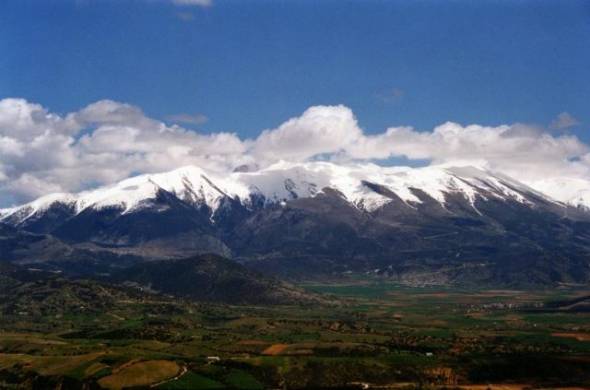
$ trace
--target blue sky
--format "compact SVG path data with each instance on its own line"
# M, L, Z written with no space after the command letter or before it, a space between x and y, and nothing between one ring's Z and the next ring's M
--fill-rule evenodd
M507 174L565 202L579 195L567 189L590 192L590 1L462 1L292 0L4 0L0 5L0 207L28 201L50 192L74 192L112 183L139 173L165 172L189 164L226 174L244 163L264 169L282 160L296 163L324 159L345 163L370 162L387 165L474 164ZM561 178L573 179L577 185L563 185Z
M64 114L96 101L107 98L140 106L150 117L161 118L182 113L203 114L210 120L196 127L204 131L234 131L244 137L252 137L304 111L307 107L320 104L344 104L353 110L366 133L380 132L390 125L410 125L426 131L445 121L491 125L519 122L546 125L562 112L567 112L583 124L568 130L589 141L585 129L590 121L590 1L450 1L230 1L216 0L208 7L174 5L171 1L10 0L2 2L0 16L0 97L22 97Z

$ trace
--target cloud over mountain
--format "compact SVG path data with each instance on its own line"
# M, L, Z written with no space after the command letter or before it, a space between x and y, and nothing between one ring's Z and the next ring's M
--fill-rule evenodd
M449 121L429 131L420 131L410 127L391 127L380 133L368 133L360 127L352 110L344 106L314 106L274 128L265 130L255 139L240 139L235 133L221 132L206 135L145 116L139 107L109 100L95 102L78 111L62 115L55 114L38 104L21 99L0 99L0 203L6 203L7 199L24 201L53 191L76 191L116 181L137 173L164 171L191 164L222 173L244 164L267 166L280 160L305 161L319 158L339 160L382 160L397 156L430 160L434 163L465 162L482 164L505 173L534 186L536 182L560 177L587 178L590 173L590 148L573 135L555 135L542 128L519 124L490 127L478 125L463 126Z

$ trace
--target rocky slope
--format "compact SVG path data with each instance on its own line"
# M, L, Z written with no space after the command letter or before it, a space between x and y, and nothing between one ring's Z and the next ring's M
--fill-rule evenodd
M185 167L168 173L138 176L111 186L77 194L52 194L25 205L0 211L0 221L20 234L41 236L71 250L148 259L181 258L200 253L216 253L245 263L262 271L294 277L317 277L354 272L369 272L413 284L438 283L463 283L544 284L562 282L586 282L590 280L590 214L581 201L571 204L560 202L506 176L473 167L434 166L423 168L380 167L372 164L345 166L322 162L296 164L281 163L265 169L251 172L241 170L221 178L195 167ZM37 256L33 250L13 257L21 261Z

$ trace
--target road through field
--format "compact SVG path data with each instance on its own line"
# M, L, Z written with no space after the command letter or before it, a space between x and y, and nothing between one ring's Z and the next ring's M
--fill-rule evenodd
M167 383L178 380L179 379L187 373L188 371L187 367L183 365L180 370L178 374L174 377L166 380L161 381L157 383L150 385L150 388L154 388L164 384Z

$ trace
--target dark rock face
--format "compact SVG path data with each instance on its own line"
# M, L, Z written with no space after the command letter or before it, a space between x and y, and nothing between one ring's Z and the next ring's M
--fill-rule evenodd
M75 210L72 205L64 203L56 202L42 213L35 214L30 218L26 219L23 223L19 224L17 220L18 215L5 221L5 223L11 223L15 224L20 228L28 231L34 233L42 234L52 232L64 223L68 219L75 215Z
M170 237L186 232L202 235L215 235L215 230L211 225L207 214L196 208L180 200L171 194L161 190L155 199L134 212L125 214L121 209L113 207L98 210L88 209L73 217L68 219L55 230L54 234L65 241L74 242L90 242L110 246L134 246L146 241Z
M418 189L410 189L422 203L407 202L379 184L363 182L366 187L387 198L389 202L371 211L351 203L338 191L326 187L314 197L293 199L280 203L265 203L263 199L252 199L247 208L237 199L225 197L214 212L205 205L195 205L165 191L132 212L125 213L116 208L87 209L75 216L66 205L54 207L17 228L2 224L0 231L0 248L3 260L46 260L81 256L99 262L108 252L115 256L133 256L144 259L183 258L194 254L213 253L229 257L258 270L289 277L318 278L350 272L369 272L413 284L459 284L548 285L562 282L587 284L590 280L590 212L553 203L533 193L522 192L525 202L482 195L470 201L460 193L446 193L446 203L441 203Z

